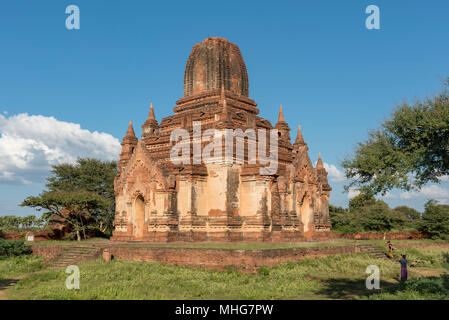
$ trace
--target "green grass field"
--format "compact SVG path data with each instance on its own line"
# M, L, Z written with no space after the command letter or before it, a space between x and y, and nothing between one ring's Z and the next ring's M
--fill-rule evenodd
M11 258L0 260L0 282L20 278L16 285L3 292L4 298L13 299L449 299L449 277L444 275L448 267L448 248L434 247L425 248L406 248L399 250L408 256L409 261L420 260L424 261L419 267L409 268L409 280L404 284L399 283L400 264L396 262L384 259L375 259L365 254L336 255L322 258L300 260L295 263L284 263L272 268L261 267L257 274L240 273L232 270L226 272L214 271L185 267L164 265L157 263L114 260L110 262L104 262L100 260L80 263L80 290L67 290L64 284L68 275L62 270L51 270L42 265L43 259L31 256ZM366 270L367 265L376 265L380 268L381 290L369 290L365 288Z

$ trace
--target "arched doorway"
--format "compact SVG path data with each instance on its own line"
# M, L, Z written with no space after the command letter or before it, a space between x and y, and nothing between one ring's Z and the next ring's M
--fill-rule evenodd
M136 198L135 203L135 221L134 236L137 238L142 238L144 233L145 215L145 203L144 198L140 195Z

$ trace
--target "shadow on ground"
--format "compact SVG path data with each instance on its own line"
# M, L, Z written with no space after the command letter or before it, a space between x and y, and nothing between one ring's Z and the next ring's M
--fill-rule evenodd
M323 286L324 287L316 292L316 293L327 297L331 299L355 299L363 297L368 297L373 294L380 293L380 290L375 289L371 290L367 289L365 283L366 279L358 279L338 278L333 279L324 279L320 281ZM385 289L392 288L396 284L388 282L382 282L381 280L380 287L381 289Z
M5 295L5 291L10 288L12 287L19 282L20 279L3 279L1 280L0 281L0 300L7 300L7 298Z
M4 280L0 280L0 290L4 290L9 288L10 287L14 286L19 280L20 279L2 279Z

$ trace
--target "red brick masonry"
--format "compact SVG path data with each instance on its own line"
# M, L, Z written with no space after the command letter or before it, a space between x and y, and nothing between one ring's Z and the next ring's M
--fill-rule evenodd
M337 254L345 254L357 252L357 248L353 246L306 247L302 248L271 249L257 250L237 250L215 249L189 248L170 248L120 245L102 245L103 250L108 249L114 259L119 259L137 261L149 261L172 265L187 266L218 270L226 270L230 266L248 271L254 271L261 266L273 266L280 263L289 261L293 262L305 258L322 257ZM58 245L32 245L33 254L39 256L47 258L53 258L63 250L66 246Z

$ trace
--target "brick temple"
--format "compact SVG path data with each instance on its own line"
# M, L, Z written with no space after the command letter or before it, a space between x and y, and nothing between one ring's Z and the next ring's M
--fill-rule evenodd
M277 122L274 127L268 120L258 116L259 110L255 101L249 98L249 84L247 70L239 48L224 38L210 37L194 46L187 61L184 76L184 96L177 101L174 114L157 122L152 104L147 118L142 127L142 136L140 140L136 137L131 121L121 144L122 148L114 185L116 197L115 229L112 241L128 241L132 240L156 242L183 241L300 241L327 237L330 230L329 209L328 201L331 189L320 155L315 168L308 155L308 148L298 127L296 139L292 144L289 126L285 120L281 105ZM192 139L188 149L193 150L195 143L203 148L212 142L207 139L194 137L194 123L201 124L202 132L212 128L218 133L240 129L245 133L248 128L257 133L256 136L243 136L244 156L231 149L233 162L215 158L215 162L195 161L193 153L185 159L185 163L176 164L172 161L170 152L177 141L172 141L171 136L174 130L185 129ZM256 146L262 131L277 133L277 146L276 171L261 175L261 169L266 165L247 156L250 146Z

